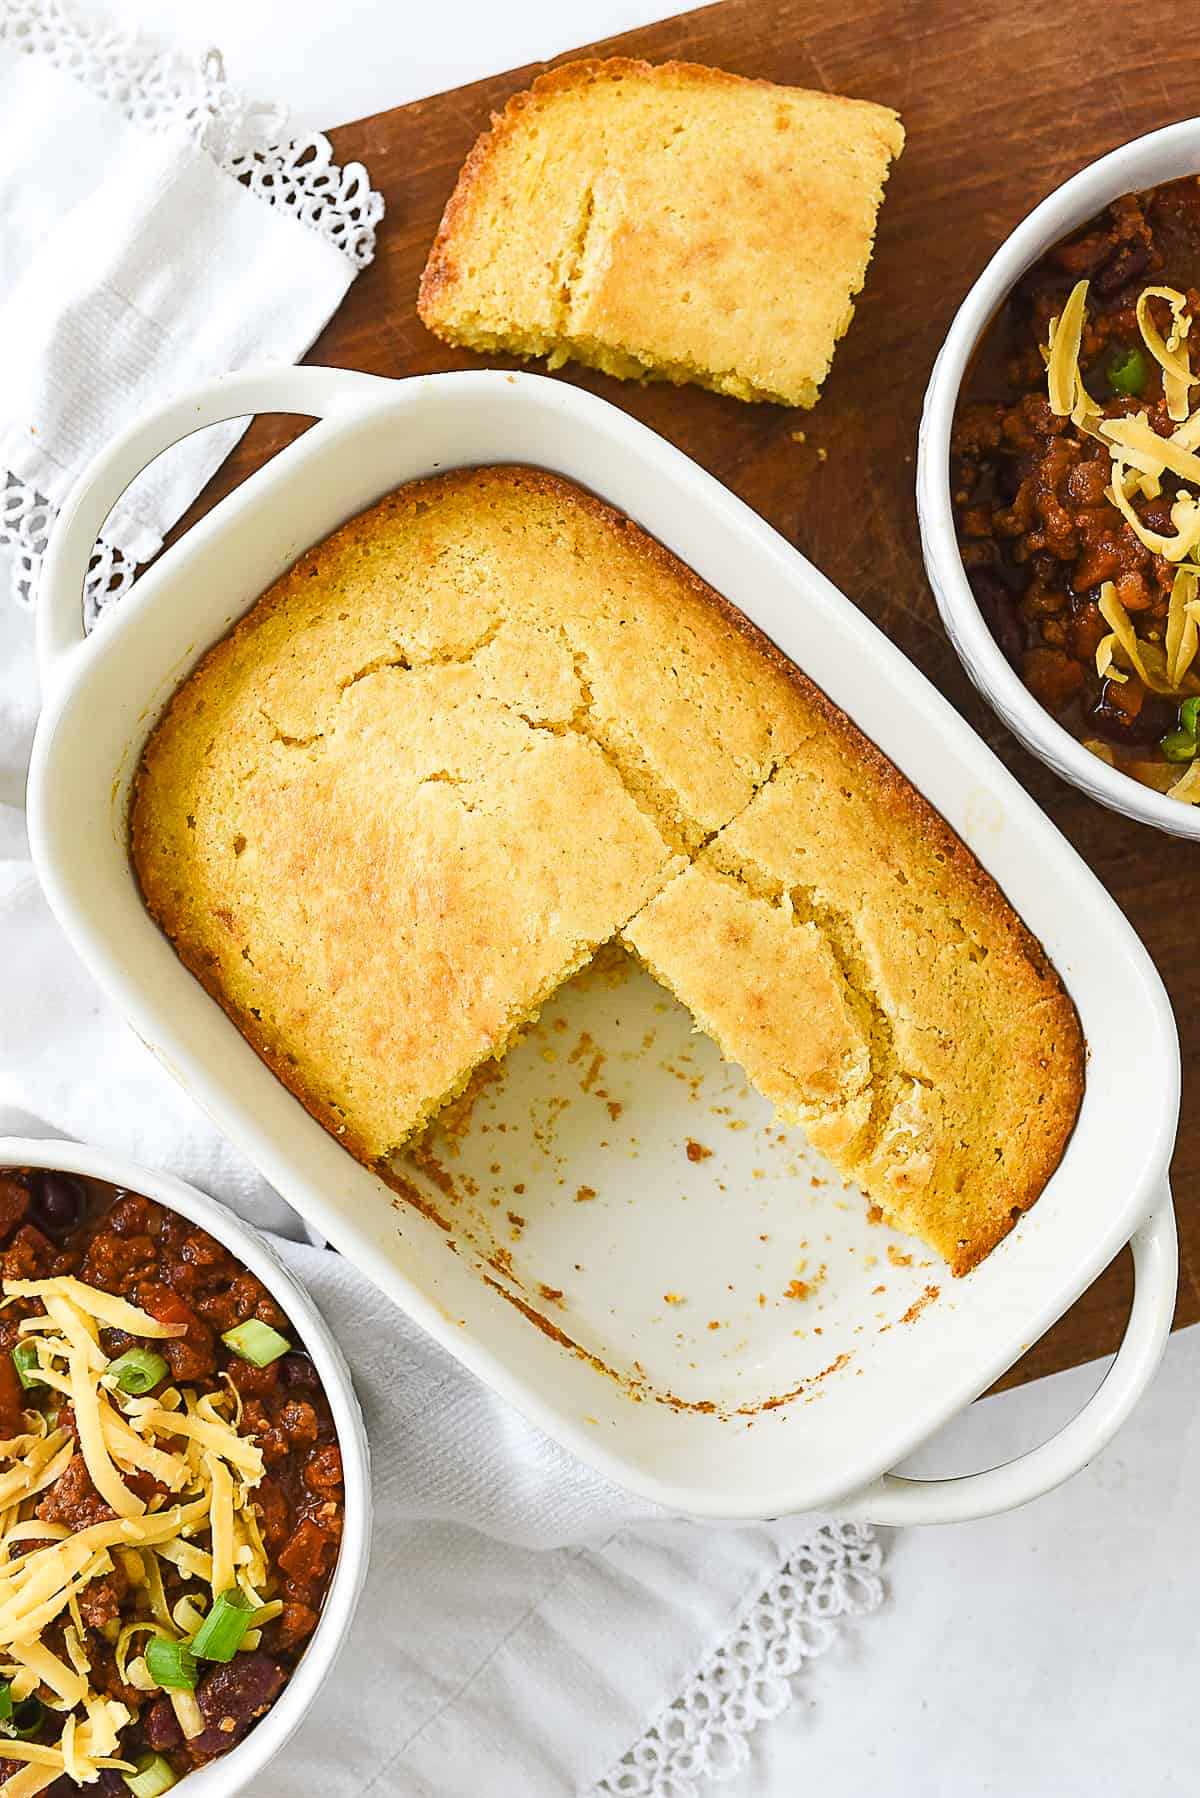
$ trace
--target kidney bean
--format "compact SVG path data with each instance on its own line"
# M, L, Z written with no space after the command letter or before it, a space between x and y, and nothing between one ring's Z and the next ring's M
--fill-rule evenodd
M189 1750L195 1759L212 1758L225 1752L248 1731L254 1721L269 1708L285 1683L286 1675L280 1664L262 1651L238 1652L231 1662L217 1666L200 1681L196 1691L197 1701L207 1726L203 1733L188 1742Z
M71 1233L82 1222L86 1209L86 1192L81 1182L71 1174L42 1170L33 1177L29 1209L32 1221L50 1238L61 1238Z
M311 1357L299 1350L286 1355L273 1365L279 1368L284 1383L288 1388L304 1390L317 1390L320 1386L320 1380Z

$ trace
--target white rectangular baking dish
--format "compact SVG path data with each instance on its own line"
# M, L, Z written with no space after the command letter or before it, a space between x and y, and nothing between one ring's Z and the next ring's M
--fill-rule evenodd
M1174 1222L1166 1180L1179 1109L1179 1051L1167 995L1145 951L1100 884L981 741L902 655L784 540L705 472L623 412L561 381L487 371L387 381L336 370L278 367L227 377L167 406L116 441L65 506L42 578L38 638L45 699L29 780L30 842L47 895L70 939L132 1027L300 1212L456 1356L561 1441L625 1486L693 1515L760 1516L823 1507L887 1522L972 1516L1016 1504L1064 1479L1110 1438L1153 1373L1169 1327L1176 1281ZM635 1088L658 1094L643 1163L630 1162L619 1207L560 1205L545 1167L506 1160L504 1180L525 1187L513 1234L538 1231L528 1274L572 1270L566 1312L533 1294L538 1309L586 1352L572 1353L503 1295L531 1296L473 1250L465 1210L437 1224L351 1160L280 1085L180 963L143 908L127 855L127 799L144 739L174 688L201 655L305 547L400 483L447 467L522 461L556 469L627 512L740 607L885 749L971 846L1050 953L1078 1006L1090 1048L1086 1097L1075 1134L1040 1203L973 1274L956 1283L940 1268L883 1265L884 1236L865 1227L860 1199L814 1191L803 1145L788 1141L785 1177L773 1176L771 1232L757 1222L754 1157L723 1146L720 1179L680 1210L678 1149L695 1126L627 1052ZM1009 1466L948 1482L903 1482L885 1473L1024 1352L1132 1238L1138 1281L1122 1354L1091 1405L1052 1442ZM111 617L84 640L80 591L90 548L112 503L147 461L189 431L231 416L282 409L323 421L227 498L152 567ZM788 1256L807 1243L825 1271L811 1307L787 1306L777 1297L753 1303L745 1242L779 1236L791 1192L798 1220ZM768 1141L767 1113L710 1054L701 1081L729 1080L748 1146ZM605 978L564 997L568 1028L604 1023ZM678 1326L663 1297L696 1289L698 1310ZM709 1334L699 1327L714 1293L739 1288ZM662 1006L663 1029L680 1054L679 1021ZM628 1007L655 1003L639 975Z

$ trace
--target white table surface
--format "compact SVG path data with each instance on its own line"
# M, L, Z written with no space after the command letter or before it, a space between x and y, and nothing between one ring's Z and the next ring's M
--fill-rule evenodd
M1173 1339L1159 1381L1114 1446L1067 1487L1010 1517L946 1529L905 1531L890 1540L887 1607L859 1625L803 1680L793 1709L759 1732L748 1771L718 1789L731 1798L793 1798L805 1787L830 1798L1175 1798L1200 1785L1200 1708L1196 1688L1200 1563L1194 1496L1200 1488L1200 1326ZM113 22L169 35L180 47L221 48L230 80L256 96L287 101L302 129L333 126L680 10L653 0L509 0L504 7L475 0L291 0L287 8L256 0L194 0L190 8L164 8L161 0L106 0ZM1003 1458L1048 1436L1089 1395L1102 1371L1093 1365L977 1405L922 1454L919 1471L951 1472Z

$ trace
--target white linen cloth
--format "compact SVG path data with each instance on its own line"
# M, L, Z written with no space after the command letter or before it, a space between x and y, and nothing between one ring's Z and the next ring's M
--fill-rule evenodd
M227 87L215 52L196 68L114 35L53 0L0 0L0 583L30 598L45 533L75 479L118 430L160 401L206 377L271 357L293 362L309 347L372 252L374 227L383 209L360 166L337 169L323 137L288 146L281 109L249 105ZM237 441L245 423L230 423L196 434L161 457L131 486L105 525L87 596L92 614L162 547L163 538ZM0 796L12 800L27 755L36 705L31 619L13 631L0 667Z
M285 163L269 147L278 117L236 104L210 67L193 81L64 10L61 0L0 0L0 309L5 375L0 387L0 546L7 536L8 591L0 567L0 1133L75 1136L180 1174L287 1239L282 1250L323 1309L350 1359L372 1442L375 1529L371 1574L351 1641L314 1717L255 1789L263 1795L397 1793L406 1798L564 1798L593 1791L684 1798L745 1761L748 1733L791 1701L790 1677L830 1641L839 1619L880 1603L880 1550L870 1531L801 1520L724 1530L671 1521L582 1467L480 1386L335 1254L308 1246L298 1220L111 1013L50 918L28 861L19 795L36 708L30 605L41 541L75 475L124 422L197 377L271 354L294 359L309 344L365 256L378 208L361 171L329 171L328 146ZM237 437L237 426L183 444L138 481L108 521L90 592L92 613L125 587ZM286 205L270 207L230 175L283 192Z

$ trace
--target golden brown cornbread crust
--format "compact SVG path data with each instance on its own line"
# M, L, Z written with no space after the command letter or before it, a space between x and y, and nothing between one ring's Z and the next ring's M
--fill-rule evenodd
M696 64L614 58L577 61L552 70L512 97L472 147L445 210L418 289L418 313L434 333L472 349L581 361L623 378L695 382L743 399L812 406L864 282L887 170L904 145L898 115L872 102L781 86ZM637 117L635 103L614 101L622 86L646 103ZM797 142L790 159L779 155L788 134ZM534 177L526 184L519 162L525 153ZM666 137L659 147L654 128L659 113ZM587 107L586 124L571 113Z
M149 740L135 792L132 854L148 905L183 959L280 1079L361 1162L380 1167L602 942L620 936L676 991L726 1052L899 1222L929 1239L960 1273L975 1264L1039 1195L1071 1131L1082 1090L1082 1043L1074 1009L1038 945L958 838L872 744L746 618L655 541L598 499L541 470L467 470L405 487L307 553L200 663ZM811 834L848 793L888 824L879 866L925 890L987 962L986 982L960 956L933 962L875 935L899 889L855 872L869 899L861 966L827 928L848 905L836 890L824 912L788 857L840 858ZM905 1056L882 1057L872 1005L911 964L926 983L921 1006L951 1048L896 1037ZM909 1065L937 1088L937 1109L910 1121ZM1004 1102L955 1073L958 1055L985 1059ZM958 1148L971 1120L961 1106L975 1106L980 1140ZM934 1132L932 1173L914 1143Z

